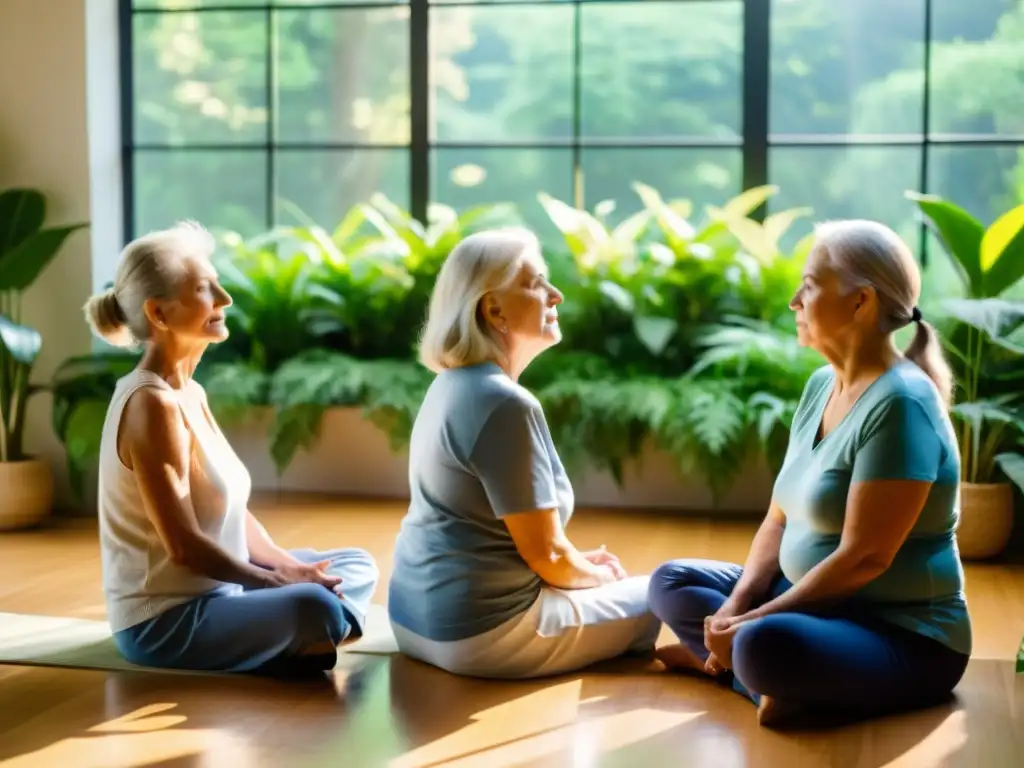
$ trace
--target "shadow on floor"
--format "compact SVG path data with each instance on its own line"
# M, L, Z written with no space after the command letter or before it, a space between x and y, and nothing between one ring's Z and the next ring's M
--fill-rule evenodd
M0 690L0 765L4 768L53 764L81 767L115 765L167 768L196 765L349 765L364 768L421 768L582 765L623 768L669 766L885 768L931 766L1000 768L1015 765L1024 747L1024 675L1014 675L1012 661L972 660L954 701L931 709L858 723L776 732L756 726L754 707L740 696L707 681L663 673L641 660L604 664L581 674L530 681L490 681L456 677L401 656L369 657L333 681L287 682L245 677L197 677L43 669L1 675Z

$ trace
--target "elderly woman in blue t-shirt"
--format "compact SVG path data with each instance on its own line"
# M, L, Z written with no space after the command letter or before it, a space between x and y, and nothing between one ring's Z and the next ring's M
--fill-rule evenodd
M820 352L830 364L811 375L796 412L785 462L776 481L770 508L752 543L745 566L699 559L667 562L652 575L649 595L652 609L682 641L657 652L665 665L718 677L757 703L759 721L767 726L803 709L836 710L865 715L893 707L927 705L948 696L964 674L971 649L972 635L955 532L958 521L959 452L948 412L952 377L934 330L917 309L921 278L913 256L893 231L872 221L844 221L821 226L799 290L792 300L800 342ZM914 340L903 354L894 346L893 331L915 322Z
M448 256L435 283L420 347L420 361L437 374L419 410L411 435L409 476L412 500L396 541L388 604L390 620L401 652L454 673L482 677L526 678L563 673L630 652L652 653L661 624L648 609L648 576L627 576L617 557L604 548L580 552L565 533L575 507L572 486L554 445L539 401L517 381L532 360L559 342L558 308L563 295L551 284L536 236L526 230L514 228L479 232L464 239Z

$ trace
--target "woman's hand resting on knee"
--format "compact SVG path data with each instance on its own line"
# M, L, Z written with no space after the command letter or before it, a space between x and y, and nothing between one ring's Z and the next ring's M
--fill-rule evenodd
M281 564L274 568L274 573L286 581L282 584L307 583L312 583L321 585L333 592L342 582L341 578L327 573L326 569L330 564L330 560L325 560L318 563L309 564L297 560Z
M608 566L619 580L623 579L627 577L627 573L621 564L618 557L611 553L602 545L599 549L580 552L583 558L595 565L600 565Z
M704 667L709 674L717 674L724 670L732 668L732 648L734 636L743 622L734 621L734 617L726 618L719 617L717 615L705 618L704 629L705 648L711 653Z

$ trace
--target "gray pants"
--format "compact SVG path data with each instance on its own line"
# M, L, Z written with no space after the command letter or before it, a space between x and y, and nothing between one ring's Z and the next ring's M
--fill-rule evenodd
M369 608L380 575L372 557L363 549L349 548L319 552L311 549L295 550L290 553L305 564L329 560L328 573L343 578L337 594L312 582L276 588L246 591L234 584L178 605L148 620L114 634L114 640L122 655L130 662L144 666L208 671L272 673L332 668L336 662L335 651L309 656L309 649L337 644L363 633Z

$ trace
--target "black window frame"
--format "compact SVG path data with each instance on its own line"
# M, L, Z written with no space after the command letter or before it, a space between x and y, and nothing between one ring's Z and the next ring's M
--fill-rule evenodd
M681 137L677 140L613 140L581 137L580 19L582 6L623 0L569 0L558 5L572 5L574 21L573 136L565 141L511 142L454 142L430 139L429 88L429 42L430 8L500 5L479 0L446 0L443 4L424 0L381 2L328 2L288 5L271 2L180 7L133 7L133 0L119 0L121 144L124 242L135 238L134 156L136 150L239 149L238 144L170 145L136 143L134 137L133 52L133 20L136 15L190 12L263 12L267 14L267 87L270 94L274 83L274 12L321 9L374 9L409 6L410 144L410 214L421 222L426 222L431 189L430 154L433 149L510 148L529 149L551 147L570 148L573 160L573 201L581 201L581 157L583 149L596 147L697 149L734 148L742 152L742 190L769 184L768 157L772 147L805 147L832 148L863 147L888 148L911 147L920 150L918 190L928 191L930 147L940 146L1024 146L1024 136L974 135L933 135L930 129L933 0L924 0L922 133L885 136L772 134L769 129L771 0L675 0L671 2L742 2L742 131L737 139L705 140ZM275 225L274 186L276 149L289 148L344 150L406 147L368 142L315 142L298 145L274 141L274 115L269 114L265 144L245 146L265 152L267 181L266 221ZM924 224L920 226L918 249L922 263L926 263L928 241ZM499 6L551 6L539 0L508 0ZM765 206L753 212L753 218L763 221Z

